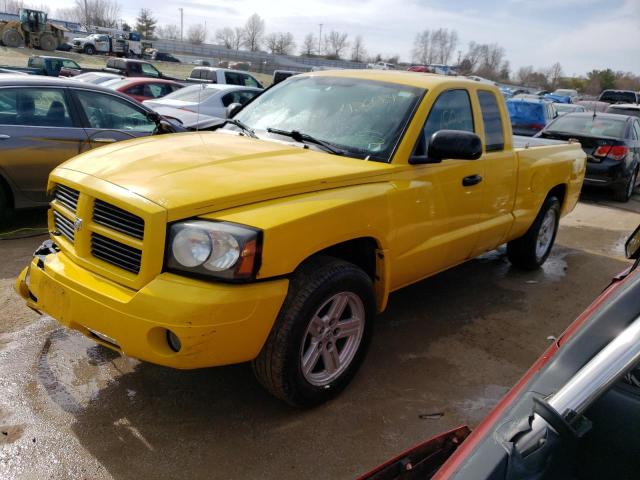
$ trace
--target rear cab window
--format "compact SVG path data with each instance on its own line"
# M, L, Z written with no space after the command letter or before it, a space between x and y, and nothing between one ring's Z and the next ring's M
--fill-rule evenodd
M504 136L502 119L496 96L493 92L482 90L477 91L484 126L484 130L486 147L486 152L495 151L499 151L504 149Z

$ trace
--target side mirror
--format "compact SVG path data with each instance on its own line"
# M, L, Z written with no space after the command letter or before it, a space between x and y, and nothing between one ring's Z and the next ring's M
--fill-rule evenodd
M243 105L239 103L232 103L226 107L226 118L233 118L243 107Z
M631 236L627 240L625 247L625 253L627 258L632 259L636 259L640 258L640 226L638 226Z
M445 159L476 160L482 155L482 142L479 136L473 132L454 130L441 130L434 133L430 138L426 155L415 155L410 158L409 163L415 164L438 163Z

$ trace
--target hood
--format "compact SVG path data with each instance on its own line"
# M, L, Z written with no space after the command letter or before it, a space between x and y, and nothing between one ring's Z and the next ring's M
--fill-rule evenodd
M122 142L92 150L64 163L58 168L81 172L122 187L167 209L169 220L173 220L280 197L366 182L377 181L376 177L388 172L393 167L387 164L334 155L286 144L219 132L196 132L156 136Z

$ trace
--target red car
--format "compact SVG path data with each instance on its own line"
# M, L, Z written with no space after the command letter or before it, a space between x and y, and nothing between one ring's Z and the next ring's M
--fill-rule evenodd
M409 71L415 72L430 73L434 73L433 69L427 66L421 65L414 65L416 66L411 66L406 70Z
M580 480L640 478L640 267L640 226L626 242L626 256L635 260L634 265L614 279L609 287L566 329L472 433L465 425L433 438L401 454L360 478L369 480L406 479L453 479L478 480L563 479Z
M145 77L131 77L120 80L115 80L102 85L120 92L140 102L147 100L151 100L163 97L185 86L175 81L170 80L149 78Z

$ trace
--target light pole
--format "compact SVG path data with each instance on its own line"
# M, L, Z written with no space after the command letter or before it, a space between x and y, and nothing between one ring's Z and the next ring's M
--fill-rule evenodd
M321 54L321 47L322 29L323 25L321 22L319 25L319 32L318 51L318 56L322 55Z
M180 14L180 40L182 43L183 39L183 8L179 8Z

